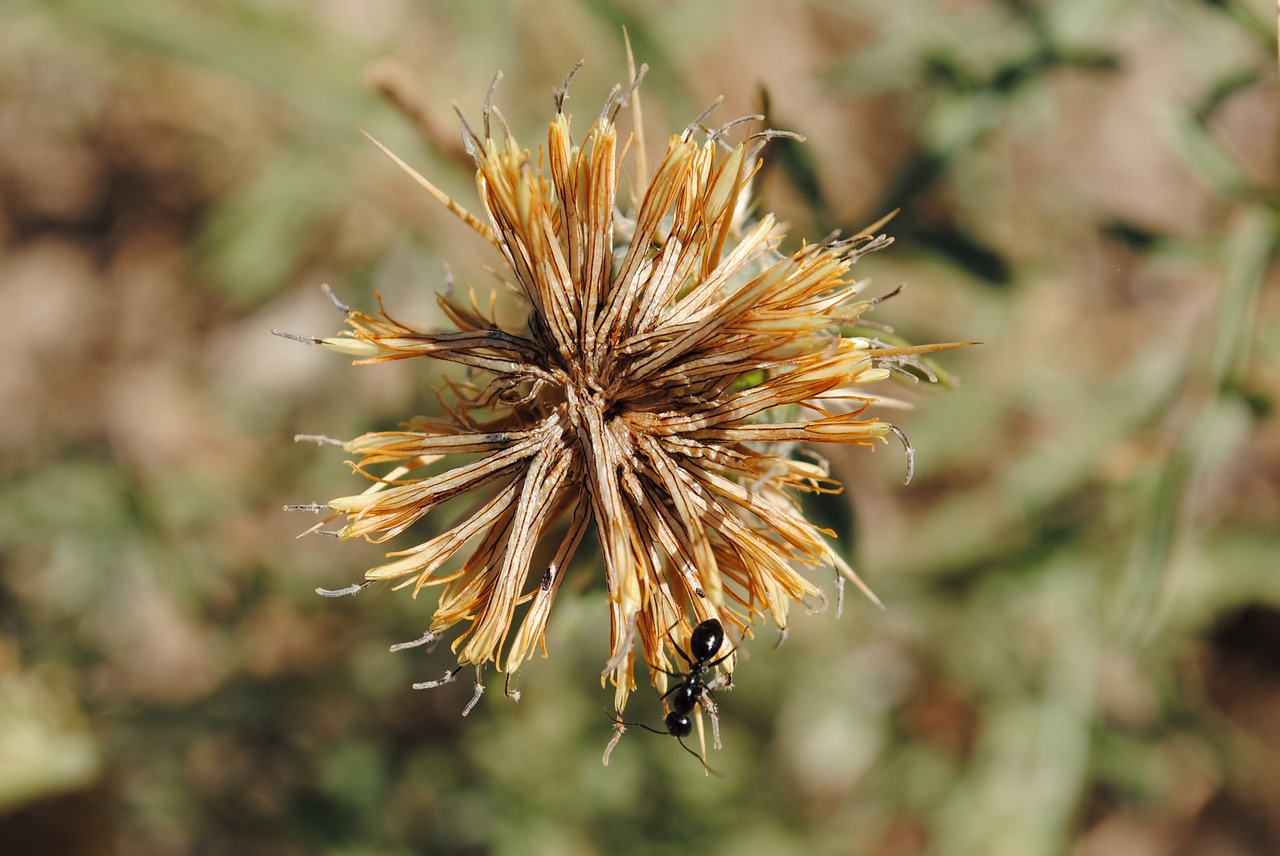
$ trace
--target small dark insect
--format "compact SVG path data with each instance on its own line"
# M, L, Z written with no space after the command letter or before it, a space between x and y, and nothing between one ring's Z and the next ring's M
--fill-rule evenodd
M664 731L643 723L624 721L616 713L610 717L618 724L641 727L654 733L671 734L686 751L698 758L707 772L719 776L723 775L708 766L701 756L685 745L682 738L692 733L693 723L690 715L699 704L703 705L714 719L716 715L714 689L728 682L727 676L708 679L708 674L732 654L732 650L716 658L724 642L724 630L719 620L712 618L697 624L690 637L690 650L687 654L678 644L673 643L675 650L688 665L687 672L674 672L658 669L666 674L677 679L677 683L662 696L669 710L664 719Z

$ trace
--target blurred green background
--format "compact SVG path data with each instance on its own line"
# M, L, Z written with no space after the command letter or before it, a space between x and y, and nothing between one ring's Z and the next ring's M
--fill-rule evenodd
M0 846L4 854L947 854L1259 854L1280 849L1280 272L1272 262L1280 229L1280 106L1270 0L944 0L679 3L603 0L461 3L400 0L9 0L0 9ZM584 130L613 82L626 78L622 26L651 72L642 91L652 147L724 93L718 121L759 110L810 142L773 144L759 193L800 238L859 228L899 205L895 246L858 264L879 291L910 285L876 314L913 341L983 340L938 360L962 382L955 389L903 389L919 406L897 418L917 447L916 482L904 489L900 454L826 451L848 492L819 508L888 609L850 598L843 616L797 614L785 646L759 632L721 705L725 747L709 760L731 778L712 780L671 739L632 731L602 767L612 694L598 686L608 631L590 551L582 551L578 592L562 595L547 635L551 656L521 670L519 705L493 691L463 720L469 682L426 693L408 689L449 666L448 650L386 652L425 630L432 602L382 590L326 602L313 589L348 585L382 554L376 546L294 537L314 521L280 507L353 492L340 452L292 443L297 431L347 437L431 409L430 373L409 365L353 369L342 356L270 336L272 327L327 336L340 322L318 285L365 309L378 289L400 317L431 320L446 261L460 283L488 287L491 252L360 137L362 125L472 208L450 100L475 117L494 71L505 72L497 101L523 143L536 144L551 113L551 90L585 57L568 106ZM435 144L374 90L379 79L417 92ZM658 699L643 687L628 714L658 722Z

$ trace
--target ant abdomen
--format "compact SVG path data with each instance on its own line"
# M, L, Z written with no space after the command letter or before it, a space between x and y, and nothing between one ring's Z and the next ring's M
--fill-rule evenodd
M689 656L693 658L695 671L698 665L704 665L713 658L723 644L724 636L724 630L719 620L712 618L699 623L692 632L690 638L690 652Z

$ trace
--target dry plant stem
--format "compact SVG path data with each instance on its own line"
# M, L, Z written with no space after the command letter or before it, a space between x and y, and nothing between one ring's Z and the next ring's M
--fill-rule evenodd
M483 682L482 665L475 665L475 674L474 694L462 711L462 716L467 717L483 695L485 688ZM454 682L458 674L464 666L460 665L445 673L440 679L413 684L412 688L416 690L434 689Z
M702 710L706 713L712 724L713 748L717 750L722 748L720 736L718 707L712 699L706 698L701 702ZM701 717L697 718L703 760L706 756L705 737Z
M422 636L415 640L407 642L394 644L389 647L389 651L393 653L422 646L426 646L433 647L440 637L428 631Z
M470 512L437 536L393 552L358 585L329 594L352 594L378 580L413 590L441 586L440 601L421 645L461 625L452 645L458 664L477 667L475 704L483 690L479 672L489 662L509 675L545 644L546 623L575 551L593 521L599 537L611 630L606 672L620 714L635 684L636 640L655 686L665 693L675 637L685 639L697 623L715 617L738 635L766 617L785 630L792 603L826 601L801 569L827 565L871 596L859 577L800 511L797 493L840 491L824 464L791 456L798 443L831 443L872 447L894 434L910 448L897 428L868 414L881 399L866 388L947 345L892 347L848 332L878 300L864 297L848 271L861 255L888 245L887 236L832 237L783 254L781 229L770 214L749 221L750 187L768 131L730 144L733 121L697 139L702 119L670 139L650 174L638 143L637 198L623 209L618 201L620 149L614 118L629 101L640 119L636 91L644 67L610 95L599 118L576 140L563 110L569 81L555 94L556 114L536 155L518 146L488 94L479 133L463 119L464 138L475 163L482 216L473 215L379 143L382 151L499 253L503 283L528 303L527 323L518 329L499 326L474 293L437 297L454 330L426 332L401 322L380 305L376 316L342 306L348 329L319 343L369 364L422 357L454 363L466 373L442 389L443 417L410 419L400 430L369 433L342 444L369 489L326 503L342 537L386 543L447 502L473 496ZM454 681L459 669L415 687L427 688ZM533 564L544 540L551 565ZM716 746L719 720L710 706Z
M602 756L602 765L608 766L611 755L626 730L626 726L621 722L615 720L615 725L613 730L613 734L606 746Z

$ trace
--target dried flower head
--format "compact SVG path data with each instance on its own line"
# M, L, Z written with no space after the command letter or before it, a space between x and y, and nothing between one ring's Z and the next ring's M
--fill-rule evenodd
M564 106L568 83L558 91L545 145L535 154L519 146L487 99L481 134L462 122L486 219L475 217L384 148L385 153L500 253L506 281L529 305L523 329L505 329L470 301L438 300L457 330L431 333L403 324L383 309L375 316L344 308L349 329L318 342L367 364L418 357L455 362L469 371L447 384L445 417L412 419L400 430L369 433L344 444L370 489L326 503L332 517L346 517L338 536L385 543L449 500L474 495L471 511L437 537L387 554L389 561L367 571L362 586L384 580L400 588L443 587L426 641L463 624L452 646L459 663L513 672L544 645L548 616L576 549L594 522L600 545L612 632L606 667L620 712L634 687L635 639L658 687L681 662L668 655L698 622L715 616L735 635L764 615L785 628L792 603L824 596L801 569L827 566L861 586L857 576L798 507L796 494L840 490L819 460L794 457L799 443L872 445L898 429L866 414L876 397L865 390L922 353L950 346L894 347L850 332L873 305L848 274L857 257L890 243L884 235L831 238L783 253L781 228L772 215L749 219L749 190L770 131L729 144L726 127L709 132L700 119L668 141L665 154L649 174L639 134L634 141L637 199L620 205L617 113L629 100L639 121L637 86L644 69L626 89L617 86L580 142L575 142ZM504 133L498 140L489 133L495 118Z

